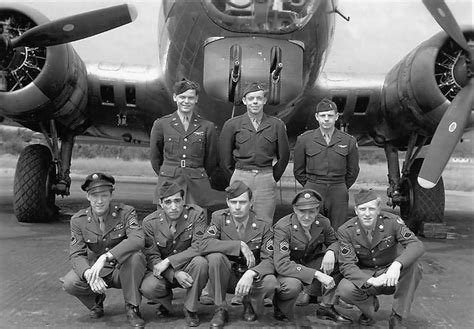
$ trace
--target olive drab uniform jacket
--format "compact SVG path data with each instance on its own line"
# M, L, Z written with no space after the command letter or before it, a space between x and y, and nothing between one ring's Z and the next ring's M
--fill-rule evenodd
M306 131L298 137L294 150L294 176L299 183L304 186L308 180L313 182L328 183L346 183L347 188L351 187L356 181L359 171L359 159L356 140L352 136L337 129L335 129L330 142L328 146L323 136L320 129Z
M143 221L143 227L145 234L145 246L144 251L147 261L147 269L153 272L153 266L157 264L162 260L168 258L173 269L177 270L183 267L195 257L200 255L199 245L207 227L207 218L204 210L198 206L190 204L184 206L183 211L180 217L177 221L175 234L173 235L170 230L170 224L163 209L159 209L146 217Z
M231 216L229 208L216 211L212 214L211 223L205 232L201 247L201 251L206 254L218 252L226 255L230 261L245 267L246 263L245 257L241 253L241 241L245 242L253 253L256 261L256 265L250 269L258 273L258 276L262 278L266 275L274 273L273 256L273 231L270 224L261 219L257 218L255 213L251 210L242 241L237 231L235 223Z
M331 226L329 219L319 213L310 230L311 236L311 240L309 240L305 233L303 228L297 218L296 214L293 213L280 219L274 226L274 261L276 270L279 275L297 278L306 284L311 284L314 278L315 269L304 265L320 257L323 257L326 250L332 250L336 257L339 248L334 229Z
M106 264L100 273L100 277L105 277L113 271L116 266L120 266L130 255L141 250L143 248L145 240L143 231L138 222L136 212L134 208L130 206L122 204L111 204L107 216L104 220L105 224L105 232L101 231L98 218L92 212L91 207L81 210L72 216L70 224L71 228L70 257L73 269L78 276L82 278L85 271L91 267L102 254L109 252L114 256L114 260Z
M281 120L275 117L264 114L257 131L255 129L247 113L227 120L223 126L219 140L219 146L220 164L227 179L230 180L235 169L256 170L273 166L273 176L275 181L279 181L284 172L289 160L290 154L289 144L285 124ZM278 160L273 164L274 157Z
M195 113L191 116L188 129L186 132L176 110L174 113L161 117L154 122L150 137L150 145L151 163L154 170L158 177L157 187L161 186L163 180L177 180L180 185L186 184L189 193L193 195L195 202L202 206L210 205L215 203L214 196L209 182L209 178L217 166L217 134L215 126L212 122L204 119ZM155 192L155 201L158 198Z
M383 211L379 216L374 227L372 242L369 242L368 238L363 226L359 222L358 217L354 217L339 227L337 234L340 246L339 257L339 267L341 272L345 278L353 282L357 287L361 288L366 282L374 274L388 267L395 261L401 262L402 267L407 267L416 261L425 251L423 244L415 235L404 223L402 219L395 215ZM398 243L403 246L402 253L398 253Z

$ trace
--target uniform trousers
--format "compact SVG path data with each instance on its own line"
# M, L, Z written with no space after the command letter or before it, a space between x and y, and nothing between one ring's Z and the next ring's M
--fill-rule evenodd
M335 287L332 289L326 289L322 286L321 282L314 278L311 284L304 286L304 283L299 279L292 277L278 276L279 286L276 291L276 295L275 302L278 308L285 314L291 317L294 315L294 306L299 293L304 289L312 296L322 296L322 302L326 305L334 305L336 301L336 287L343 277L337 268L337 266L331 274L335 282ZM318 270L320 269L323 257L318 257L318 258L304 265Z
M388 295L394 294L394 301L392 307L393 311L402 317L408 316L414 297L414 295L422 276L422 270L421 266L417 261L411 265L402 269L399 280L394 291L393 287L370 287L366 289L357 287L354 283L345 278L338 284L337 293L345 302L355 305L366 315L372 319L374 316L374 296L383 294Z
M321 213L331 220L331 225L335 231L344 223L348 220L347 215L349 195L347 187L344 182L338 183L318 183L307 181L304 188L312 189L320 193L323 199L323 203L320 207Z
M140 252L135 252L121 264L114 269L110 274L106 275L103 279L109 288L115 288L122 289L124 300L126 304L131 304L135 306L139 306L141 302L141 295L139 290L140 284L144 276L146 269L146 263L145 256ZM85 279L79 277L73 269L64 276L63 286L64 290L70 294L76 297L89 309L93 308L98 294L94 293Z
M193 283L191 287L186 289L186 292L184 298L184 305L187 310L196 313L198 300L205 285L208 279L208 262L204 257L198 256L192 259L188 264L184 266L182 270L190 275L193 279ZM152 272L147 272L143 281L140 289L144 297L152 301L162 304L167 310L172 311L172 299L173 297L172 288L182 287L175 278L172 282L164 277L160 279L154 276Z
M247 170L235 169L230 181L230 184L236 180L240 180L244 183L251 189L253 197L253 209L258 216L266 221L271 225L273 225L273 221L276 204L276 198L277 194L276 191L277 185L274 179L272 169L254 170Z
M226 307L226 293L235 293L235 288L241 277L232 269L232 262L223 253L211 253L206 256L209 263L209 279L212 286L214 288L215 296L214 305L219 306ZM261 280L254 281L247 297L257 315L264 313L264 299L266 298L273 299L275 290L278 286L278 282L273 274L264 276Z

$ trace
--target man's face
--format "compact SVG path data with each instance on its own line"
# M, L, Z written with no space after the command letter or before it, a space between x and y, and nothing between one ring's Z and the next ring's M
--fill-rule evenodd
M107 213L109 207L112 200L112 191L108 190L110 191L106 191L87 193L87 199L90 203L93 213L99 216L103 215L103 214Z
M303 227L307 229L309 229L314 222L315 222L316 218L319 213L319 205L316 205L314 208L301 210L296 207L293 207L293 210L296 215L298 220Z
M329 111L321 112L316 113L315 117L319 124L323 129L331 129L334 127L339 115L336 111L332 110Z
M252 204L249 198L248 192L246 192L241 195L235 198L229 199L227 199L227 204L230 210L230 212L234 219L238 221L242 221L246 219L248 216L250 211L251 205Z
M162 199L161 201L161 205L164 211L169 219L174 220L178 219L181 215L183 211L184 203L184 201L181 195L181 192L177 192L177 193L171 196Z
M174 94L173 95L173 100L176 102L178 111L179 111L184 114L190 114L193 110L194 107L198 100L198 95L196 94L196 90L192 89L188 89L188 90L178 95Z
M259 115L263 110L264 104L265 104L267 100L265 96L265 94L263 90L259 91L257 91L248 93L244 96L242 100L243 102L247 107L247 111L252 114L255 115Z
M376 199L360 205L355 207L355 212L359 219L362 225L367 229L372 229L374 226L377 219L381 212L380 200Z

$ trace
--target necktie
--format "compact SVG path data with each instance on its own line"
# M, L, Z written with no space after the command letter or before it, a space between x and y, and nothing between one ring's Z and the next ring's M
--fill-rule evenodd
M304 229L304 232L306 236L307 236L309 241L311 241L311 237L312 239L310 231L306 229Z
M372 242L373 237L372 232L372 230L368 230L370 231L367 231L367 237L369 242Z
M254 125L255 130L258 130L259 124L259 122L257 118L254 118L252 121L253 127Z
M324 138L327 144L331 143L330 142L330 138L328 134L324 134Z
M172 221L170 225L170 232L172 233L173 237L176 232L176 221Z
M105 223L103 217L98 217L99 223L99 227L102 232L102 234L105 230Z
M189 126L189 120L188 116L184 116L183 121L183 125L185 130L187 131Z
M243 223L238 223L237 227L237 231L239 235L239 238L242 240L244 237L244 228Z

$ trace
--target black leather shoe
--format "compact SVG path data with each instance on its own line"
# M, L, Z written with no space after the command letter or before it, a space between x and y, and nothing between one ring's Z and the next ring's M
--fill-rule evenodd
M250 302L247 298L244 298L243 301L244 310L243 314L243 318L244 320L249 322L254 321L258 318L257 317L252 306Z
M199 326L200 322L196 312L192 312L188 310L184 307L183 310L185 316L185 320L188 326L191 327L195 327Z
M353 321L352 320L338 313L334 307L333 305L331 306L319 306L319 307L316 312L316 316L321 319L330 320L341 323L350 323Z
M306 306L309 304L310 298L309 294L307 294L304 290L300 292L296 300L295 305L298 306Z
M276 306L274 306L274 318L279 321L286 322L290 322L290 320L287 315L286 315Z
M402 317L394 312L392 310L392 312L389 319L389 329L400 328L405 328L402 323Z
M159 302L158 305L156 313L157 318L166 318L171 316L171 314L169 310L161 304Z
M141 317L141 315L138 307L130 304L126 304L125 309L126 307L126 313L127 319L132 327L137 328L143 328L145 324L145 322Z
M103 303L106 297L106 295L104 294L98 294L96 297L95 304L92 309L91 309L89 314L90 318L99 318L103 316L104 314L104 308Z
M221 307L219 307L215 312L213 317L210 323L210 328L214 329L219 328L223 328L225 324L228 320L228 312L225 308Z
M366 326L370 326L375 324L375 320L368 316L362 313L360 317L359 316L359 321L358 321L361 325Z

